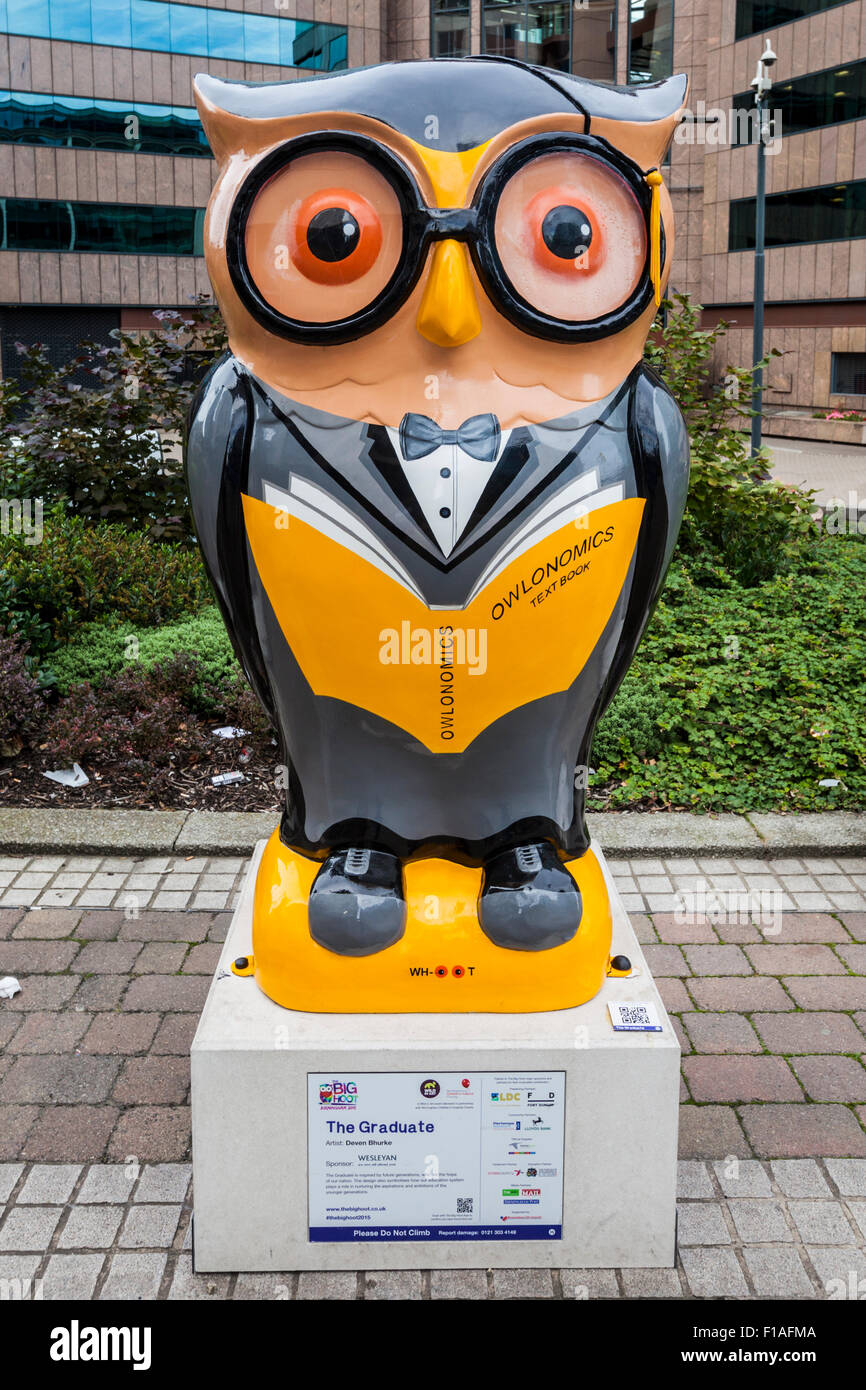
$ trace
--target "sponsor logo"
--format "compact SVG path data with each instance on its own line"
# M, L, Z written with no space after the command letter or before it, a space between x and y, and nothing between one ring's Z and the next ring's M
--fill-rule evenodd
M339 1108L343 1110L355 1109L357 1104L357 1084L353 1081L334 1080L319 1085L319 1098L320 1108Z
M522 1094L518 1091L498 1091L496 1092L491 1092L491 1101L498 1103L520 1103Z
M430 1099L438 1096L440 1092L440 1084L434 1079L426 1079L421 1083L420 1090L422 1097Z

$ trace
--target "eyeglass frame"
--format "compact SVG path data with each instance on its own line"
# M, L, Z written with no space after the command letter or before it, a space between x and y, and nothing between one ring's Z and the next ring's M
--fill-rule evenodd
M650 272L651 244L651 193L644 170L602 137L576 132L555 132L528 136L504 152L484 173L468 207L443 209L428 207L408 166L367 135L335 130L297 136L270 151L247 175L230 210L226 236L226 259L232 283L242 302L259 324L285 338L310 345L342 344L354 341L382 326L408 299L423 272L430 245L450 238L465 243L480 281L493 306L513 324L534 337L565 343L592 342L627 327L643 313L654 295ZM403 244L398 262L387 284L361 311L337 320L314 322L294 319L272 307L262 295L248 266L245 235L247 219L257 197L269 180L298 157L319 151L357 154L384 176L397 198L403 218ZM576 322L549 316L529 303L513 286L502 264L492 232L502 192L516 171L540 156L576 151L610 167L625 181L643 211L646 234L645 262L637 285L618 308L591 320ZM660 264L665 267L666 247L663 222L660 227Z

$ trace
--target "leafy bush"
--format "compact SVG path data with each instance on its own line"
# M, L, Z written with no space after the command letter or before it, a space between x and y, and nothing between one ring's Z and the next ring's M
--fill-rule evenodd
M0 453L5 457L0 476L14 474L18 495L39 496L91 521L114 520L158 538L189 539L190 524L184 476L179 447L197 380L224 353L228 341L216 308L199 303L192 314L160 311L161 332L133 334L115 330L111 347L82 343L78 356L57 369L51 365L41 345L20 349L25 388L13 380L0 382ZM74 378L87 374L91 384L84 388Z
M24 535L0 535L0 629L29 641L36 657L43 658L58 643L78 634L81 624L108 617L128 627L161 623L198 609L213 598L199 555L183 546L150 540L143 532L128 532L124 526L104 522L88 525L82 519L55 512L45 517L43 541L36 545L27 544Z
M93 623L82 629L73 641L53 658L52 667L58 689L64 693L78 682L85 681L98 688L126 669L137 668L148 672L158 665L168 663L179 654L186 658L194 675L185 693L198 705L207 704L209 688L223 688L241 673L218 609L213 605L192 616L161 626L121 626L116 623Z
M657 721L662 701L661 692L655 680L645 674L636 675L633 668L627 674L615 698L598 727L593 743L592 757L596 765L617 765L627 756L640 760L654 758L661 749L662 734Z
M13 638L0 636L0 756L7 757L17 753L31 734L42 712L43 706L38 683L33 677L29 668L27 647Z
M245 681L232 674L213 686L196 657L182 652L148 667L132 661L113 674L103 674L98 689L88 681L77 682L47 716L41 735L41 748L54 760L64 763L87 760L90 767L106 766L123 759L140 768L145 764L164 769L175 763L195 764L203 758L233 761L236 747L220 744L200 716L217 714L221 722L245 728L253 738L266 739L271 731ZM164 778L160 774L150 781L153 788L165 788Z
M744 431L751 418L752 368L726 368L725 391L713 387L714 357L729 325L726 321L707 331L699 327L701 307L678 292L665 302L666 324L647 342L646 362L662 376L686 417L691 447L691 478L686 513L679 542L681 551L696 557L706 566L704 580L712 585L714 564L720 564L743 585L759 584L775 574L787 572L795 562L796 542L814 537L812 494L769 478L769 457L763 449L758 460L750 458L750 438Z
M674 561L662 596L628 676L599 727L589 801L593 810L640 805L741 811L746 810L852 808L866 805L866 686L862 675L866 659L866 541L855 537L826 537L801 554L798 570L748 588L717 570L715 589L702 587L686 560ZM657 739L647 738L635 718L636 691L644 683L659 690L655 712L643 711L657 729ZM821 780L838 780L838 787L820 787Z

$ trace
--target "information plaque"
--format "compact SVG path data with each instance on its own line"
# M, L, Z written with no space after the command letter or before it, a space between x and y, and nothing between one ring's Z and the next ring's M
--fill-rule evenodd
M560 1072L345 1073L308 1075L309 1241L560 1240L562 1232L565 1074Z

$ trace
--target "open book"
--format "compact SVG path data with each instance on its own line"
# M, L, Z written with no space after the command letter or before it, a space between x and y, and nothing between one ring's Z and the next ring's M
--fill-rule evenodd
M418 584L378 536L360 517L318 486L297 475L291 475L288 491L266 482L264 486L264 502L305 523L369 562L401 585L429 608L451 611L467 606L519 556L570 522L577 522L597 509L622 500L625 488L621 482L600 489L597 471L593 470L566 484L537 510L533 511L520 526L502 545L484 569L463 604L428 604Z

